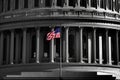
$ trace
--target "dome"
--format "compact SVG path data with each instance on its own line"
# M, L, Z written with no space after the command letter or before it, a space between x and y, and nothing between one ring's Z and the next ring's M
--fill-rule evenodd
M93 79L103 78L107 79L109 78L113 80L120 80L120 12L119 14L120 6L120 0L0 0L0 78L3 79L45 79L57 78L64 79L77 78L81 79L83 78L86 80L86 77L96 77ZM110 76L104 76L108 74Z

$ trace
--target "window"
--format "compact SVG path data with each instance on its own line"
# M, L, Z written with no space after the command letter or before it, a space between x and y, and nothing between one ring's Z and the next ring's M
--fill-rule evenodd
M87 7L86 0L81 0L80 2L80 6L85 7Z
M52 3L52 0L45 0L45 6L47 7L51 7Z
M63 0L57 0L57 6L63 7Z
M69 0L69 6L71 6L75 7L76 1L77 0Z
M112 10L112 2L113 4L112 0L108 0L108 9Z
M34 5L35 7L39 7L39 0L34 0Z
M3 0L0 0L0 13L3 12Z
M97 8L97 0L91 0L91 7L93 7Z
M120 6L120 0L115 0L115 10L119 12Z
M104 8L104 0L100 0L100 8Z
M46 36L51 30L47 27L45 28L41 28L41 33L43 33L42 36L44 38L41 38L41 48L43 49L42 56L42 61L45 62L49 62L50 60L50 49L51 45L50 47L50 41L46 40Z
M87 35L88 36L86 31L84 31L83 34L83 58L86 63L87 63L88 59L87 60L88 56L88 48L87 47L88 43L87 39L88 39Z
M24 0L24 8L28 8L28 0Z
M8 4L7 8L8 12L10 9L10 0L8 0Z
M77 32L77 28L72 27L70 28L69 29L69 42L68 40L69 44L69 61L71 62L75 62L77 57L76 58L77 53L77 51L76 53L77 49L76 45L77 43L76 38L77 34L76 36Z
M18 9L19 7L19 0L15 0L15 9Z

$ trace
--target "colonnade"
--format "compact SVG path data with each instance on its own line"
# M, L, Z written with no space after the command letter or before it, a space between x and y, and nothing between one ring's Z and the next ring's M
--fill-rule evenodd
M63 28L65 34L61 34L65 37L61 37L60 39L60 43L55 43L55 39L53 39L49 42L51 43L46 45L47 46L49 46L50 50L48 53L49 53L49 62L53 63L56 62L55 59L55 54L57 53L55 47L56 49L55 45L60 44L61 44L60 47L60 54L64 55L65 56L60 56L63 60L64 58L63 62L70 63L71 63L69 54L70 55L71 54L79 55L74 58L78 59L80 60L75 60L75 63L86 63L93 64L91 63L100 64L106 64L111 65L115 63L115 65L119 65L120 61L119 45L120 45L119 31L118 30L114 30L114 34L113 32L111 36L111 31L108 29L104 29L105 33L104 36L102 33L104 32L101 30L98 29L100 28L90 28L93 30L89 33L83 31L88 28L82 27L77 27L78 30L79 28L77 35L78 33L78 40L77 44L79 44L79 46L77 46L78 51L75 53L70 53L69 46L74 46L69 44L69 31L71 27L67 27ZM27 56L31 54L26 51L30 51L31 48L28 49L29 45L33 43L28 43L29 42L27 32L28 34L27 29L22 29L22 30L19 36L14 32L17 30L10 30L7 34L5 31L1 31L0 34L0 63L1 65L12 64L16 64L17 60L20 58L21 58L22 61L20 62L23 64L29 63L29 58L31 58ZM42 63L43 54L45 54L44 50L41 50L42 44L45 45L42 40L43 36L40 35L43 34L41 31L42 28L36 28L35 31L35 43L36 49L34 53L35 62L33 63ZM84 48L87 49L87 62L84 61L84 58L86 58L82 55L85 55L85 51L83 46L85 45L84 40L84 35L88 34L87 37L87 41L86 39L87 46ZM51 31L54 31L54 29L52 26ZM22 55L21 57L17 57L19 56L17 55ZM18 48L22 47L21 48L21 49ZM77 49L75 48L74 48L75 50ZM9 34L10 32L10 36ZM44 34L46 35L48 34ZM20 37L21 35L21 39ZM6 36L6 40L5 38ZM6 45L8 46L5 46ZM63 49L64 48L66 49Z
M37 7L40 8L38 7L42 8L47 6L44 4L48 3L47 1L49 0L27 0L29 1L25 0L1 0L0 2L1 6L0 8L0 12L12 11L18 9L18 10L26 8L35 8ZM90 7L98 9L102 8L107 10L118 11L119 11L119 0L75 0L75 3L71 2L72 3L74 3L72 4L76 6L75 7L79 8L81 7L92 8ZM50 4L48 5L52 5L49 7L73 7L75 6L70 6L69 3L70 0L63 0L61 4L64 6L58 6L57 3L58 0L50 0ZM24 4L27 5L29 5L25 7ZM82 5L86 5L87 6L82 6ZM25 2L26 1L28 2ZM85 2L87 3L84 3Z

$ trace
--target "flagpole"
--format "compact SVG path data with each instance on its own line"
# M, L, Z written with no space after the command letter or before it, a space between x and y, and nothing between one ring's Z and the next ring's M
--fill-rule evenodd
M60 27L60 78L62 78L62 50L61 52L62 48L61 50L62 44L62 33L61 35L62 31Z

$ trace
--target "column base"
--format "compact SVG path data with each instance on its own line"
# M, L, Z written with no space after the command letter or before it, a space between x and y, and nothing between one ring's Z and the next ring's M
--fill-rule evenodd
M36 61L36 63L41 63L38 61Z
M51 63L54 63L54 60L52 60Z
M11 63L11 65L15 63L11 62L10 65Z

